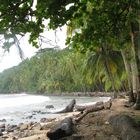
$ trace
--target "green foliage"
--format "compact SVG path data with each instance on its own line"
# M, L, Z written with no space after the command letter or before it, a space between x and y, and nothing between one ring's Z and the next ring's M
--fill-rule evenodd
M29 59L24 60L20 65L9 69L0 74L0 92L24 92L28 91L33 92L31 91L38 92L42 92L40 93L47 92L53 92L78 91L82 91L84 82L82 80L81 72L81 68L83 57L81 54L77 53L76 54L72 51L67 49L63 50L51 49L45 49L44 52L41 52L37 54L29 60Z
M93 91L97 90L102 91L104 90L109 91L111 89L112 83L111 83L109 78L104 68L104 57L99 53L98 55L93 53L82 54L74 51L74 50L66 48L67 49L62 50L54 49L45 49L39 52L33 57L25 60L17 66L4 71L0 75L0 91L1 93L8 92L38 92L42 93L69 92L73 92L80 91L82 92ZM117 76L117 74L118 68L115 67L115 74L113 70L113 74ZM121 89L122 85L121 84L115 88L120 89ZM126 81L125 80L124 76L122 76L123 81Z
M66 42L69 46L69 48L74 48L84 54L75 53L72 51L69 52L65 50L61 51L57 50L47 50L46 54L38 54L29 61L23 62L18 68L14 68L17 72L18 78L15 78L16 86L11 81L14 79L12 75L16 74L14 69L11 75L9 71L3 72L8 74L3 78L3 73L1 76L5 81L1 83L1 89L9 91L13 86L13 90L17 91L32 90L38 90L42 92L47 91L80 91L87 88L90 89L101 84L105 90L117 90L122 88L122 81L125 81L123 60L120 55L120 51L128 47L126 47L131 41L130 31L131 32L139 31L139 14L140 4L139 0L131 1L133 0L92 0L38 0L35 7L34 4L35 0L3 0L5 1L0 0L1 3L0 8L0 34L4 35L5 41L2 47L9 50L10 46L14 44L16 35L24 36L28 32L30 35L29 41L33 46L38 47L38 38L47 26L50 29L55 29L64 25L68 25L68 37ZM139 73L140 73L139 56L139 48L135 48L137 64ZM135 40L139 43L139 34ZM82 75L85 65L87 70L85 70L84 75ZM45 20L49 21L47 25L46 24ZM84 64L81 63L87 60ZM133 27L138 28L138 29L131 28ZM22 73L27 73L23 75Z

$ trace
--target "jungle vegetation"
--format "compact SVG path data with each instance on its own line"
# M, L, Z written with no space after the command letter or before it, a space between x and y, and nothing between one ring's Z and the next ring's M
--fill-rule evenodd
M112 85L109 79L109 75L108 75L105 67L104 66L104 57L99 60L99 64L96 64L96 59L100 59L98 57L88 53L86 54L79 53L67 48L62 50L60 49L49 48L45 49L39 51L36 55L29 59L24 60L17 66L11 68L4 71L0 74L0 93L10 93L27 92L48 93L75 92L81 92L104 91L113 91ZM110 65L112 71L114 75L115 89L119 91L123 91L127 89L126 75L123 63L119 63L122 69L116 69L116 63L111 61ZM94 69L94 65L99 65L95 69ZM119 58L115 60L122 59L120 54L120 58L116 55ZM91 62L95 62L94 64L90 64ZM114 54L115 56L115 51Z
M3 35L4 39L2 47L8 50L11 45L16 44L19 48L18 43L18 36L24 36L27 32L30 36L29 41L33 46L38 47L38 40L41 34L45 28L54 29L62 27L63 25L67 25L69 29L68 33L68 37L66 42L69 46L69 48L75 48L77 52L81 52L86 54L87 64L87 72L90 76L89 77L93 80L94 78L99 80L99 82L102 81L108 82L114 92L114 97L117 98L117 92L119 83L121 83L120 72L122 73L125 72L127 76L127 87L129 92L129 96L130 102L134 103L134 109L140 109L140 9L140 0L36 0L1 0L0 11L0 33ZM125 69L124 71L122 63L124 64ZM45 21L45 20L48 20L47 25ZM98 69L100 71L97 73Z

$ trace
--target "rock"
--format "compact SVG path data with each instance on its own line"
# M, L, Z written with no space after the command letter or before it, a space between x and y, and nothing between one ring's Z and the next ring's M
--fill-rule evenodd
M47 122L47 118L42 118L41 117L40 122L44 123Z
M42 127L40 123L34 123L36 124L32 125L32 129L35 130L41 130Z
M28 124L21 124L18 126L21 131L24 130L28 129Z
M31 116L27 116L26 119L30 119L33 118L33 115L29 115Z
M40 122L44 123L47 122L51 122L55 120L57 118L42 118L41 117Z
M3 136L3 134L0 130L0 136Z
M4 132L5 130L5 128L0 128L0 133Z
M1 121L0 119L0 122L6 122L6 119L2 119Z
M1 124L0 127L1 128L5 128L5 124Z
M47 114L47 112L45 112L41 111L40 114Z
M61 139L61 138L69 136L73 134L73 125L72 118L68 117L70 118L66 118L60 122L60 123L55 126L54 130L49 131L47 134L48 138L50 138L50 140L54 140Z
M114 131L120 136L122 140L133 140L131 139L136 140L140 140L140 133L138 129L137 130L137 125L134 120L130 117L126 115L120 115L122 114L114 116L113 116L109 119L109 123L113 126Z
M5 129L7 132L12 132L17 129L17 125L7 125Z
M5 130L5 124L1 124L0 127L0 133L4 132Z
M46 136L46 134L37 134L39 135L35 135L23 138L19 138L18 140L49 140Z
M107 125L110 123L107 121L104 123Z
M50 109L54 108L54 106L52 105L46 105L45 108Z
M33 111L33 113L40 113L42 111L39 110L37 111Z

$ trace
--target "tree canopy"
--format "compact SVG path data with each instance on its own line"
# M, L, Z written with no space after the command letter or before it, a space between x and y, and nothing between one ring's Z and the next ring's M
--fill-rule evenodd
M91 53L83 54L76 52L73 50L67 48L62 50L58 49L45 49L38 52L34 57L25 60L17 66L11 68L4 71L0 74L0 93L12 93L23 92L48 93L75 92L82 92L105 91L113 91L109 77L106 73L108 72L104 67L104 56L96 54ZM127 88L127 84L126 79L124 68L120 70L115 67L116 63L115 61L111 61L110 63L113 73L115 77L115 88L118 90L123 91L123 88ZM119 58L121 54L116 54L117 58ZM120 63L121 67L123 67L123 63ZM120 79L116 79L119 77ZM121 77L125 77L125 78L121 78ZM94 73L93 71L94 68Z
M41 34L46 28L53 29L67 25L69 29L69 34L66 42L70 47L75 48L82 53L86 53L90 52L91 56L97 56L93 59L95 57L88 57L96 61L92 61L98 68L101 63L105 72L108 77L108 81L110 81L112 87L116 92L116 77L120 77L113 71L119 71L119 66L116 60L112 59L112 55L117 58L120 55L116 55L121 53L123 59L122 61L125 67L128 78L128 82L131 100L135 103L135 108L140 108L140 9L140 1L138 0L72 0L9 0L1 1L0 10L0 32L4 37L3 48L9 48L13 44L17 42L17 36L23 36L27 33L31 34L30 35L29 41L34 46L38 47L38 39ZM114 98L118 95L114 94ZM130 74L133 76L129 76Z

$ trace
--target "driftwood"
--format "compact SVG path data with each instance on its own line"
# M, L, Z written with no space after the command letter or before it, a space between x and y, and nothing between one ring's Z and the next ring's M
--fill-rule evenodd
M73 134L73 125L72 118L68 117L70 118L66 118L62 121L56 126L55 125L55 129L50 131L47 133L47 137L51 140L58 140L64 137L65 137L69 136Z
M81 106L76 106L77 110L78 110L82 111L82 115L81 113L80 116L76 118L70 118L72 117L67 118L62 121L57 125L56 124L55 128L47 133L47 137L51 140L57 140L64 139L62 140L66 139L64 138L70 136L73 134L74 127L73 129L74 123L72 122L78 122L85 116L90 112L93 112L98 111L104 109L110 109L110 108L112 104L110 99L109 101L105 103L103 102L97 102L97 103L93 105ZM75 104L77 102L74 100L72 100L69 105L65 107L66 108L61 111L60 111L56 113L61 113L72 112Z
M98 102L94 104L88 105L75 105L76 112L77 111L83 111L88 108L91 108L96 106L103 105L103 104L102 100L101 102Z
M62 110L54 113L64 113L73 112L73 109L76 103L76 100L74 99Z
M105 109L110 109L112 105L112 104L111 100L108 101L104 103L105 102L97 102L96 104L84 106L77 106L76 109L82 111L79 117L75 118L75 120L73 121L78 122L89 113L92 112L94 112Z
M76 100L74 98L65 108L59 111L47 112L48 113L55 114L64 113L73 112L74 107L76 103Z

